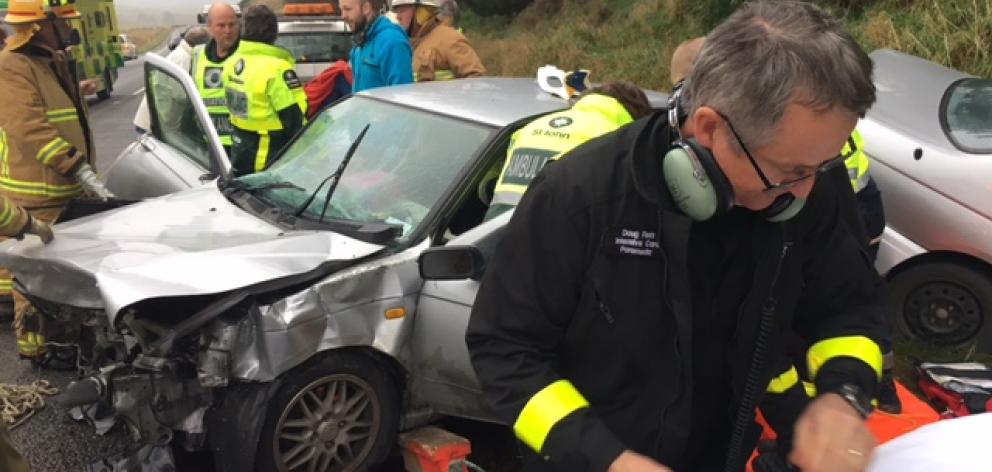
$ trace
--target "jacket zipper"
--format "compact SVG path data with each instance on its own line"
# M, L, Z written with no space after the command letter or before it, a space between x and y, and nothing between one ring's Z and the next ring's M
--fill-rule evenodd
M753 421L754 409L756 408L760 385L760 373L766 362L768 348L767 344L772 332L774 317L778 302L775 296L775 287L778 282L785 259L792 245L791 241L783 238L783 244L769 288L769 293L761 308L761 315L751 363L748 369L730 441L724 471L729 472L740 472L737 462L742 453L744 436L749 423Z
M605 318L609 324L615 324L615 319L611 311L608 306L603 299L599 288L597 282L593 281L593 287L594 293L598 307L600 312Z

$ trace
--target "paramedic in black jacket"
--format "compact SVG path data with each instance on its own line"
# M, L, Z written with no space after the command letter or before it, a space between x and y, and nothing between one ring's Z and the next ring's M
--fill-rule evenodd
M883 311L882 283L845 220L856 212L846 180L817 178L843 164L838 152L875 98L871 60L837 22L815 6L798 2L748 3L709 35L690 75L667 112L654 115L585 144L543 170L521 200L482 282L466 335L473 364L488 400L525 446L524 471L741 471L758 438L753 409L780 368L787 333L794 331L811 342L807 365L818 392L796 424L792 462L807 472L864 470L875 442L864 424L881 370L882 356L877 343Z

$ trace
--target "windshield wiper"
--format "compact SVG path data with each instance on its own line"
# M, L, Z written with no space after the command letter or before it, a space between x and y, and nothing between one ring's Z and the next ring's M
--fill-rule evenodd
M369 122L363 129L359 135L349 148L337 169L320 183L315 190L301 206L295 212L295 217L300 217L307 208L308 208L324 185L333 179L334 181L327 193L321 213L318 222L323 222L326 211L333 194L336 189L341 176L360 145L371 125Z

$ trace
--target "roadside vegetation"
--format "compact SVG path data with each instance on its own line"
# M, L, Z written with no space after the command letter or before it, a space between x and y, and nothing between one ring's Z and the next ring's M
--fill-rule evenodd
M734 0L536 0L515 16L479 16L466 11L462 25L492 75L532 76L538 67L551 63L563 68L585 68L593 71L593 80L627 79L649 88L664 90L669 88L669 57L680 41L705 34L743 2ZM830 0L815 2L829 9L846 24L848 28L867 50L890 48L920 56L938 63L984 77L992 77L992 0Z
M162 44L167 40L169 35L173 28L167 27L143 27L130 29L123 31L129 38L132 41L136 44L139 55L154 49Z

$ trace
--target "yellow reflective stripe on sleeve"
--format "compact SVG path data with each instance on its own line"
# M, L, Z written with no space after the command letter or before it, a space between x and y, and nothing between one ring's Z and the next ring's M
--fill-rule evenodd
M48 117L49 122L53 124L58 123L76 121L78 121L78 116L74 114L70 115L66 115L57 117Z
M516 436L525 444L535 451L540 453L551 430L558 422L577 410L588 407L589 403L573 385L568 380L559 380L549 385L529 399L513 426Z
M814 383L810 382L803 381L802 383L805 391L808 397L812 398L816 397L817 391Z
M4 177L0 177L0 189L12 193L24 195L52 197L54 198L63 197L71 197L75 196L83 190L80 184L58 185L34 182L21 181Z
M452 80L456 79L455 74L450 70L435 70L435 80L440 81Z
M50 121L55 122L55 120L67 121L66 118L71 119L78 119L77 112L75 108L65 108L67 109L50 110L46 112L46 116Z
M793 365L789 370L771 380L767 388L767 393L779 394L783 393L794 387L799 381L799 377L798 372Z
M259 142L254 165L255 172L260 172L265 169L269 152L270 142L270 136L266 133L259 134Z
M36 156L37 160L47 165L51 160L61 152L63 152L73 147L61 137L57 137L44 146L38 153Z
M876 373L878 378L881 379L883 358L880 348L873 340L863 336L846 336L823 340L813 345L807 353L807 361L810 374L814 380L820 368L830 360L839 357L851 357L862 361L869 365Z
M0 212L0 228L6 227L12 223L15 219L17 215L14 204L11 202L5 199L2 212Z

